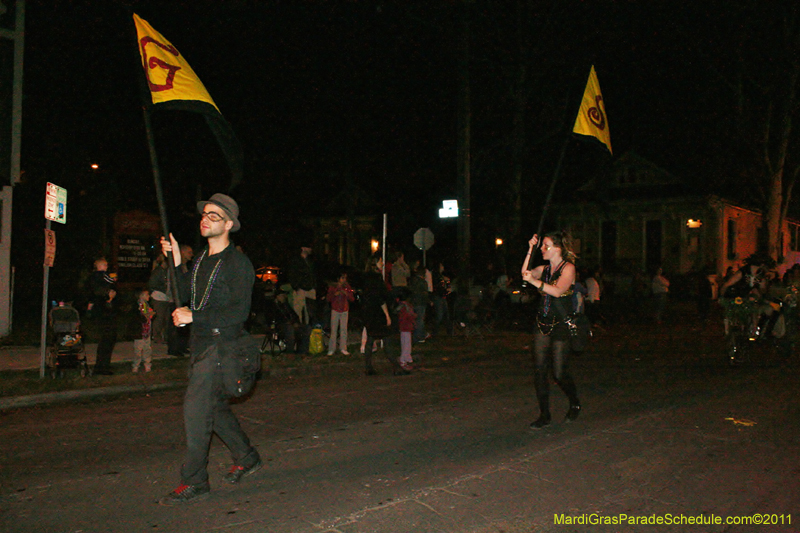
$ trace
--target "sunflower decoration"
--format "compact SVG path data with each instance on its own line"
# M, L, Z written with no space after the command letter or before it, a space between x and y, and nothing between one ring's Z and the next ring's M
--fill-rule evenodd
M725 311L726 316L727 318L737 320L741 322L746 322L749 318L756 310L757 306L755 301L750 298L744 298L740 296L733 298L720 298L720 302Z

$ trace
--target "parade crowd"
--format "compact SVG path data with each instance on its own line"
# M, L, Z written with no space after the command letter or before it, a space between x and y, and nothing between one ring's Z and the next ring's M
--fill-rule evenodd
M572 355L585 349L586 336L616 326L606 304L611 287L599 267L578 269L569 232L557 231L531 237L518 279L504 268L496 272L493 264L468 284L459 284L443 261L434 261L431 269L418 258L407 260L403 250L393 249L387 262L378 254L368 257L363 269L340 267L320 273L314 261L312 239L304 239L278 279L258 280L251 261L229 236L240 228L238 203L227 195L216 194L196 206L200 215L200 234L207 242L197 255L191 246L180 245L173 235L163 237L147 286L137 291L134 313L121 314L116 280L105 257L98 257L84 287L85 303L79 306L97 350L94 374L108 376L122 316L133 322L126 329L135 331L131 372L153 372L152 343L164 343L170 356L190 358L190 375L183 409L187 448L179 486L160 501L166 505L178 505L203 499L210 491L207 469L209 442L216 433L231 450L233 464L224 481L235 483L258 470L263 463L229 407L230 398L248 393L240 379L238 393L230 387L232 362L245 360L260 350L252 342L250 329L266 328L271 339L280 343L280 353L351 357L350 346L358 346L366 377L379 374L373 362L381 353L394 377L407 375L415 371L414 346L480 323L506 322L533 334L534 392L540 409L530 428L538 431L551 424L550 384L557 385L570 402L563 421L577 421L583 407L569 365ZM753 254L737 269L732 269L719 281L702 271L681 278L682 295L696 300L698 319L709 320L712 300L720 298L727 333L731 310L740 311L745 303L752 327L751 340L786 335L800 280L800 266L795 265L780 278L770 257ZM649 279L644 274L631 277L628 297L656 329L670 314L670 297L677 284L658 267ZM460 293L458 287L476 287Z

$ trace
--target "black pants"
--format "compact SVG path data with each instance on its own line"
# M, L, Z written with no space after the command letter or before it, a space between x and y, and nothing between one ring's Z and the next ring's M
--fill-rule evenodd
M186 457L181 469L181 479L183 484L194 485L208 481L207 469L209 448L213 434L216 433L232 454L234 464L248 469L259 461L259 455L240 426L236 417L231 410L228 399L223 390L219 351L215 345L200 354L193 354L189 382L184 401L184 419L187 447Z
M384 354L393 371L403 370L398 360L400 352L398 345L398 339L396 335L390 335L382 339L384 342ZM365 368L367 372L374 371L372 360L374 349L374 345L376 341L381 339L371 336L368 329L367 336L367 341L364 354Z
M534 361L535 365L534 376L534 384L538 402L542 413L549 413L549 370L551 369L555 381L569 399L571 405L579 405L576 386L567 368L567 359L569 351L569 340L555 340L548 335L537 332L534 338Z
M117 335L116 322L110 317L99 320L96 326L99 337L96 361L94 369L95 371L99 370L103 371L110 370L111 357L117 340Z

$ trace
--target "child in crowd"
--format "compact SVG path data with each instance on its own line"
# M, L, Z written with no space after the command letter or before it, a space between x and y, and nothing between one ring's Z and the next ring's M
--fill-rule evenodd
M330 337L328 351L328 356L332 356L336 351L337 339L337 329L338 335L340 350L343 355L350 355L347 350L348 330L349 303L355 299L353 289L348 283L346 273L341 273L336 283L328 288L327 299L331 307L331 322Z
M405 288L398 293L399 302L397 309L398 323L400 332L401 350L399 361L404 370L411 370L413 361L411 356L412 348L412 336L415 329L417 315L409 301L411 297L411 292Z
M132 364L132 372L138 372L140 364L144 363L145 372L150 372L152 364L152 349L151 342L153 317L155 316L155 310L149 305L150 295L149 290L144 290L140 292L138 300L139 322L141 329L141 338L134 339L134 356Z

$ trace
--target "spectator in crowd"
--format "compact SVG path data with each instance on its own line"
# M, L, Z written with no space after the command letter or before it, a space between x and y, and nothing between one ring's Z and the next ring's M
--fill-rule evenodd
M389 308L394 309L394 303L382 277L383 262L379 256L372 256L367 261L361 294L362 298L362 317L367 333L364 355L365 367L365 373L369 376L378 374L372 363L373 355L376 350L376 340L384 339L384 349L386 358L393 370L394 375L406 374L409 372L401 367L396 356L390 354L395 351L395 339L393 333L397 331L397 321L392 319Z
M171 313L174 308L171 295L170 279L167 262L163 255L160 255L155 259L148 283L148 287L151 294L152 305L156 313L153 323L153 340L157 343L167 343L168 337L168 328L172 321Z
M585 313L593 325L599 325L601 318L600 302L602 289L601 284L601 276L599 268L595 268L590 271L590 275L586 278L585 283L587 291L585 302Z
M287 275L293 290L292 306L303 324L312 324L316 319L316 276L313 262L311 258L312 249L309 242L301 246L300 254L294 257L289 264Z
M406 263L403 251L397 251L395 254L395 259L392 264L391 275L391 284L393 289L395 289L408 286L408 280L411 274L410 266Z
M581 280L580 272L576 270L576 274L573 292L573 308L575 313L585 313L586 309L585 302L588 294L588 290Z
M436 270L433 274L433 298L435 315L434 335L438 334L440 326L444 325L446 331L448 335L453 335L453 324L451 319L450 306L450 298L453 291L450 277L446 270L443 262L439 262Z
M403 369L407 371L411 370L413 362L412 353L412 335L415 328L418 316L410 302L412 296L410 290L406 289L401 289L398 294L398 300L397 313L399 324L401 350L398 362Z
M657 324L661 324L664 311L666 307L670 283L668 279L663 274L663 269L659 266L652 280L651 288L653 296L655 309L654 316Z
M288 302L288 291L292 291L289 285L277 288L275 292L275 314L274 318L276 327L280 334L286 344L286 350L291 353L304 354L308 352L309 344L309 327L301 323L299 318L293 308Z
M113 351L117 340L117 295L115 279L108 272L108 263L105 257L99 257L94 263L95 270L88 281L89 291L89 302L88 309L95 333L99 337L95 365L92 373L98 375L113 375L110 365Z
M349 309L349 303L355 301L354 292L347 279L347 273L341 272L336 283L328 288L327 296L327 300L331 308L331 326L328 350L328 355L331 356L335 354L338 339L341 355L350 355L347 349L348 333Z
M425 322L427 309L430 304L430 295L426 278L428 270L417 261L411 277L409 281L408 288L411 294L411 303L416 316L416 321L413 336L413 342L424 343L430 336L425 329Z
M143 362L145 371L150 373L152 365L152 348L151 343L152 325L152 321L155 315L155 311L150 305L150 295L149 291L145 290L139 293L137 323L139 327L140 337L134 339L134 357L132 363L132 372L139 372L139 367Z

